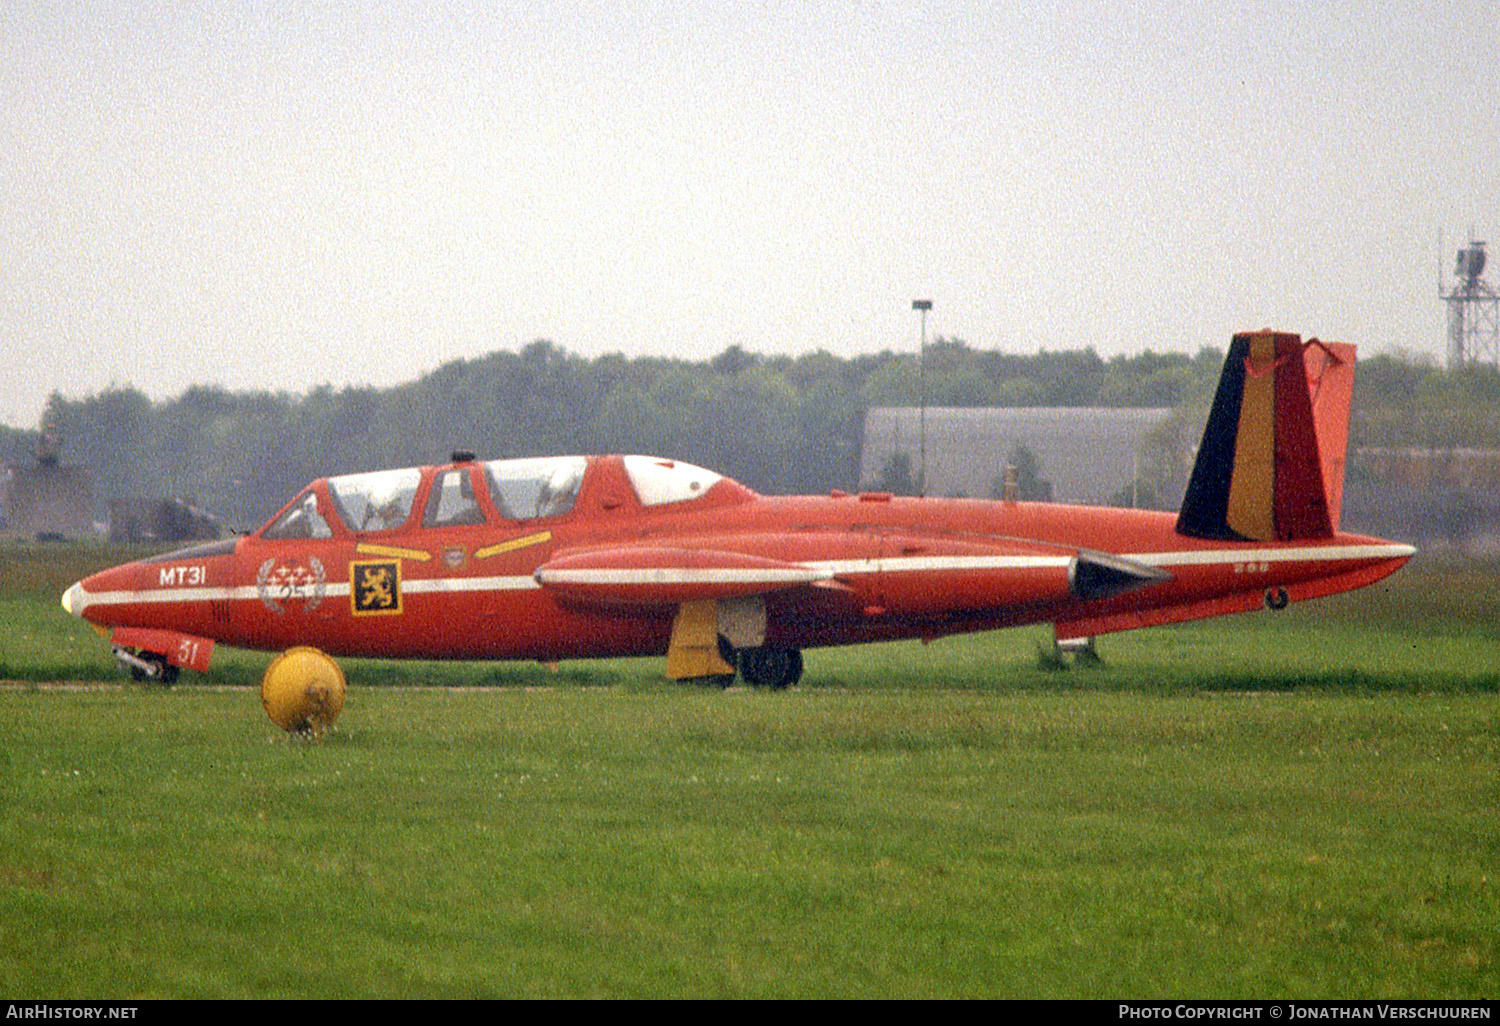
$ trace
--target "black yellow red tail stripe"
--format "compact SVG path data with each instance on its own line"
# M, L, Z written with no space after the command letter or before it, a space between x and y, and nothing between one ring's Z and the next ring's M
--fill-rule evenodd
M1237 335L1232 342L1178 520L1177 531L1183 535L1219 540L1278 541L1332 537L1338 526L1354 362L1354 347L1311 340L1305 344L1294 334L1265 332Z

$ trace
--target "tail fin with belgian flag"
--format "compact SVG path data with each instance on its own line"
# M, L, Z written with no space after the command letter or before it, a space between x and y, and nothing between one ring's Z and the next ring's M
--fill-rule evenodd
M1340 343L1302 342L1298 335L1265 331L1234 336L1175 529L1181 534L1215 540L1281 541L1330 537L1338 530L1355 362L1355 346Z

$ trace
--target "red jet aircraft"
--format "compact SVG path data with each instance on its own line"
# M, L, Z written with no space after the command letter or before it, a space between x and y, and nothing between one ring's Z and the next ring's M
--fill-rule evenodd
M216 643L268 651L308 645L334 655L404 658L553 660L666 654L668 676L784 687L800 679L804 648L954 634L1050 621L1064 648L1103 633L1271 607L1369 585L1400 568L1413 547L1338 531L1355 347L1263 331L1234 338L1180 513L1003 501L895 497L882 493L770 498L697 465L643 456L569 456L480 462L461 452L448 464L329 477L311 483L257 532L115 567L72 585L62 597L63 609L91 621L137 678L171 682L180 666L205 671Z

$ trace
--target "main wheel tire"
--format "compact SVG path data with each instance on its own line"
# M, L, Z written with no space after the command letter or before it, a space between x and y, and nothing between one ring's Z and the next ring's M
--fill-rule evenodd
M741 673L746 681L753 686L783 689L797 682L803 673L803 658L799 649L774 646L763 646L741 651Z

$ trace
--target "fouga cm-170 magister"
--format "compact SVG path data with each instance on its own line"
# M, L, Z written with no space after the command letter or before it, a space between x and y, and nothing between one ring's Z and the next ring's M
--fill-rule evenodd
M1182 507L1178 513L1009 501L893 497L883 492L771 498L699 466L656 457L608 455L478 461L461 452L447 464L323 478L309 485L255 533L117 566L72 585L61 599L64 609L93 623L138 678L171 681L180 667L205 670L216 643L270 651L305 645L334 656L484 660L665 655L668 676L782 688L800 679L804 649L1050 623L1060 646L1080 645L1097 634L1208 617L1321 596L1371 584L1400 568L1414 548L1338 530L1355 347L1263 331L1235 337L1230 349Z

